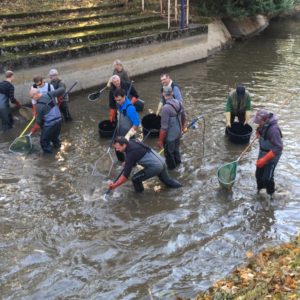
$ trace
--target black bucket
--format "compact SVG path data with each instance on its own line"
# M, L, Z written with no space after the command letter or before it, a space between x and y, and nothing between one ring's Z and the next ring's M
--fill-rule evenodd
M116 127L116 123L114 122L110 122L110 120L103 120L105 121L101 121L98 126L99 130L99 133L101 137L113 137L114 131Z
M137 99L137 100L134 104L135 107L137 112L139 112L143 111L144 107L144 101L141 99Z
M160 116L153 113L146 115L142 118L142 119L141 123L143 128L143 135L145 136L147 135L153 137L158 137L161 125L161 118Z
M249 125L248 124L244 125L243 124L238 122L235 122L231 124L231 127L229 127L226 129L226 133L228 134L229 139L232 143L239 144L244 144L249 142L252 132L252 127Z

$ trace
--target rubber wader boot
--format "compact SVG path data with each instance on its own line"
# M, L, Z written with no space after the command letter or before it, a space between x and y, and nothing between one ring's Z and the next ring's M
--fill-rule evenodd
M134 174L132 178L132 182L136 192L140 193L144 191L144 187L142 182L142 178L146 177L144 172L137 172L139 173Z
M171 188L179 188L183 186L177 181L171 178L168 173L165 167L162 172L158 175L158 177L160 180L162 182L167 186Z

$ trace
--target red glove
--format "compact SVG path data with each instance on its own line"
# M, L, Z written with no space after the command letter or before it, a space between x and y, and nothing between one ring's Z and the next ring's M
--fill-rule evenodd
M40 126L36 123L35 123L31 130L31 133L34 134L40 129Z
M259 131L257 129L256 131L256 138L259 138L261 135Z
M18 100L17 101L16 99L14 103L17 108L20 109L22 106Z
M131 103L134 105L137 101L138 99L136 97L132 97L131 99Z
M58 96L57 99L57 105L60 107L62 105L63 101L63 96Z
M124 175L121 175L119 179L114 183L110 183L109 185L109 189L111 189L111 190L116 188L124 183L128 180Z
M257 168L262 168L271 160L276 156L274 152L272 150L270 151L265 155L261 158L256 161L256 164Z
M116 109L109 109L109 118L110 122L115 122L116 120Z
M164 141L166 137L167 133L167 131L165 130L160 130L159 137L158 142L157 140L157 144L160 150L161 149L164 147Z

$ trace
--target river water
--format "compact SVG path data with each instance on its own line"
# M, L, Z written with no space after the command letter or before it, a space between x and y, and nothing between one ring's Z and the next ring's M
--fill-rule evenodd
M205 124L201 121L184 136L182 144L183 162L179 169L171 172L171 176L182 182L184 187L177 190L168 190L155 179L148 182L142 195L134 193L132 185L128 182L107 197L103 197L108 182L107 173L110 162L109 156L105 155L98 164L93 177L91 174L95 161L108 150L109 140L99 138L97 127L99 120L107 118L107 93L100 102L92 103L87 100L88 91L73 96L70 106L74 119L73 123L63 125L62 135L63 147L56 155L45 156L41 154L37 136L33 139L36 149L30 156L24 157L9 153L8 148L11 141L21 132L26 123L16 122L16 127L4 136L0 135L0 157L1 163L0 186L0 238L0 293L2 299L172 299L177 295L192 297L199 291L206 289L216 280L226 275L245 260L245 252L250 251L256 252L264 247L290 240L300 229L300 174L299 167L300 147L299 114L300 20L274 20L268 29L260 35L242 43L235 43L232 48L221 52L208 59L167 70L182 89L189 121L201 113L205 118ZM244 83L253 96L253 114L260 108L264 107L278 114L284 138L284 152L278 165L275 176L277 191L271 207L266 206L263 197L256 196L255 165L258 150L257 143L243 157L238 166L238 177L232 192L227 192L220 188L216 177L217 168L224 164L235 160L246 146L231 144L224 135L224 111L226 94L238 83ZM156 110L159 94L159 72L155 72L135 79L135 86L146 102L144 115L151 109ZM115 176L122 167L115 164L110 178ZM149 139L145 142L154 147L157 140ZM204 152L202 135L205 127Z

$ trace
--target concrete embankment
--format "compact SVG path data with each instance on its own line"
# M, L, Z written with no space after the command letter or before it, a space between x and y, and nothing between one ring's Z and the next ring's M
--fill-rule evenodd
M134 48L124 49L108 53L81 58L68 60L51 65L45 65L34 68L23 69L16 71L15 94L18 99L23 103L28 103L30 100L28 96L29 89L32 84L32 78L36 75L41 75L47 78L48 71L52 68L57 68L62 79L66 82L67 86L71 86L76 79L79 83L74 89L73 92L82 90L101 85L107 82L112 73L112 64L115 59L121 59L132 78L133 77L153 71L194 61L204 59L233 42L234 38L238 38L237 33L241 33L242 37L250 36L257 33L265 28L268 24L267 18L260 16L230 23L228 27L220 20L215 20L209 24L207 33L170 41L141 46Z

